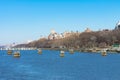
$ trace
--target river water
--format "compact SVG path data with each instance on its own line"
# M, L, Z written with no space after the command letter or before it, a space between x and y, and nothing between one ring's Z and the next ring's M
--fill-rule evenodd
M108 55L103 57L101 54L95 54L97 53L90 54L92 53L86 53L76 52L73 54L69 54L69 52L65 52L65 57L60 57L59 55L59 51L49 50L43 50L41 55L37 53L37 50L31 50L27 51L20 51L21 55L21 57L19 58L14 58L13 55L7 55L7 51L0 51L0 80L120 80L120 54L108 54Z

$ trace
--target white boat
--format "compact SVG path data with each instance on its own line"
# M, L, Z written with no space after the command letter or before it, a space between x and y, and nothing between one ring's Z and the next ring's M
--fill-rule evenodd
M107 53L106 49L102 49L104 50L101 50L101 54L102 56L106 56L107 54Z
M42 54L42 49L38 49L38 54Z
M64 57L64 53L65 53L62 49L60 52L60 57Z
M118 53L120 53L120 48L119 48L115 51Z
M12 50L8 50L7 53L9 55L13 54L12 53Z
M15 57L20 57L20 51L15 51L13 55Z
M72 55L74 52L74 50L73 49L69 49L69 51Z

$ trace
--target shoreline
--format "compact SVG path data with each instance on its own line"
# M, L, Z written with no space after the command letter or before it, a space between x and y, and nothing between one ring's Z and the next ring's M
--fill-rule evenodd
M109 48L100 48L94 47L96 48L11 48L3 49L1 48L0 50L40 50L38 49L47 50L52 50L61 51L61 50L70 52L72 49L72 52L88 52L95 53L99 53L103 50L107 51L105 52L114 53L120 53L120 52L119 48L115 48L115 49L111 47Z
M90 48L82 49L84 48L75 49L74 47L73 51L76 52L84 52L97 53L102 53L100 52L104 49L107 51L105 52L114 53L120 53L120 51L116 50L113 50L109 48ZM42 48L40 49L49 50L58 50L58 51L62 50L66 51L71 52L69 50L71 49L69 48L61 48L63 49L59 48Z

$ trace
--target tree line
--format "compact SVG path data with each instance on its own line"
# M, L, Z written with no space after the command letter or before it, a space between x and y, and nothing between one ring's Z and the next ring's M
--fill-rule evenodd
M98 31L86 32L78 33L74 33L67 37L59 39L49 40L45 38L40 39L29 43L23 46L25 47L30 47L45 48L58 48L62 47L69 48L87 48L102 47L107 47L111 46L115 43L120 43L120 35L119 37L120 33L120 30L118 29L116 30L106 30ZM18 46L22 46L23 45L16 45Z

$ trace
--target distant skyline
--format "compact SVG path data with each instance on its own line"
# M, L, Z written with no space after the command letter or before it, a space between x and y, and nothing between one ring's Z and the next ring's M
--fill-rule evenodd
M40 35L46 36L49 34L52 29L54 29L56 32L61 33L65 31L76 31L83 32L86 28L90 28L91 30L108 29L114 29L116 24L120 19L120 0L0 0L0 45L5 44L16 43L20 43L25 42L29 40L36 40L40 38L42 36Z

